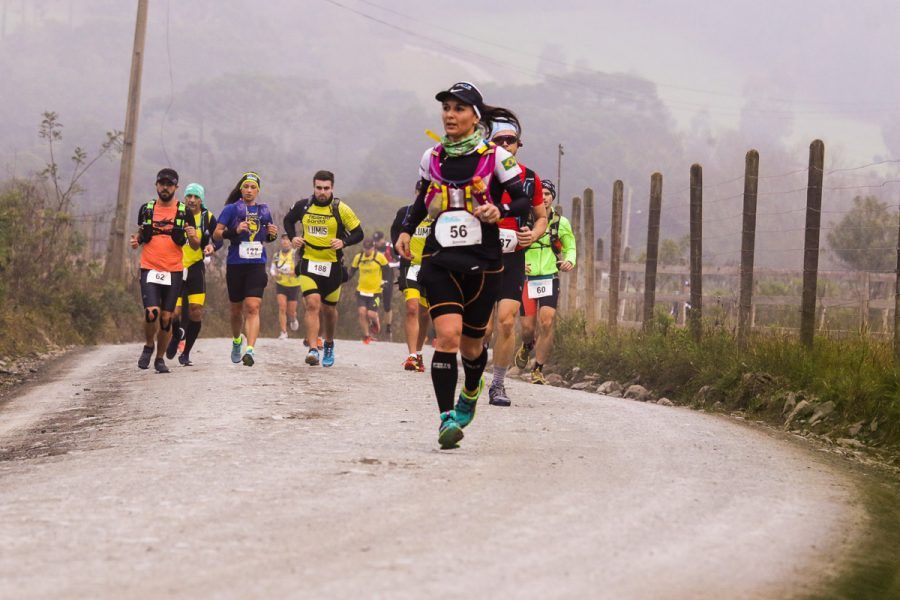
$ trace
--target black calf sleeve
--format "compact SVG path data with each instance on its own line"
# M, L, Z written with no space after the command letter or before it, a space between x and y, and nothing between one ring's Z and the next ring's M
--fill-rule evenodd
M185 328L185 341L184 354L188 354L193 346L200 333L202 322L198 321L189 320Z
M431 376L440 412L445 412L453 409L455 401L458 372L456 353L435 351L431 363Z
M475 360L470 360L463 357L462 362L464 368L465 380L465 390L472 392L477 389L487 363L488 355L487 349L483 349L482 353Z

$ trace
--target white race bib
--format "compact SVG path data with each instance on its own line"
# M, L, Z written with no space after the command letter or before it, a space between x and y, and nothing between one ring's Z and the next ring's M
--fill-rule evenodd
M331 262L319 261L315 261L309 260L307 267L307 273L313 275L324 277L329 277L331 272L332 264Z
M518 245L516 232L508 229L500 228L499 231L499 236L503 254L504 253L511 253L515 251Z
M358 292L360 296L364 297L373 298L375 295L376 294L363 292Z
M418 281L419 273L421 269L421 264L417 265L411 265L407 272L407 280Z
M553 294L553 278L537 278L527 280L527 287L528 297L532 300L550 296Z
M172 272L163 272L151 269L147 272L146 283L160 285L171 286L172 282L171 278Z
M262 242L254 241L242 241L239 246L239 257L242 259L261 259L263 252L263 246Z
M457 247L478 245L482 243L481 222L472 214L462 210L454 210L442 213L434 224L435 238L442 247Z

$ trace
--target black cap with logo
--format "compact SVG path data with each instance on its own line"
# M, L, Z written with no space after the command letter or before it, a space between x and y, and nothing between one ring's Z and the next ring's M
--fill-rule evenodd
M483 98L481 93L475 85L468 82L457 82L447 90L437 93L435 99L442 102L452 97L464 103L477 107L483 106Z
M174 169L168 168L164 168L158 172L156 180L157 183L166 183L176 185L178 184L179 178L178 173Z

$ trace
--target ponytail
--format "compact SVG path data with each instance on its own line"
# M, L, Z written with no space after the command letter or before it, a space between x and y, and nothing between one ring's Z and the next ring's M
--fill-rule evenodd
M233 204L242 198L241 187L243 180L241 180L234 188L229 194L225 202L225 206Z
M497 122L509 123L513 125L521 138L522 131L521 124L517 116L509 109L482 104L479 108L481 115L481 120L479 125L484 127L486 132L485 137L489 137L494 124Z

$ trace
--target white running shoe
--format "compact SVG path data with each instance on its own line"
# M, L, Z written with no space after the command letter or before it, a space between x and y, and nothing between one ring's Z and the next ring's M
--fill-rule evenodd
M280 340L287 340L288 338L288 334L286 331L282 331L279 335L277 339Z
M290 329L293 331L298 331L300 325L298 319L294 318L294 319L290 321Z

